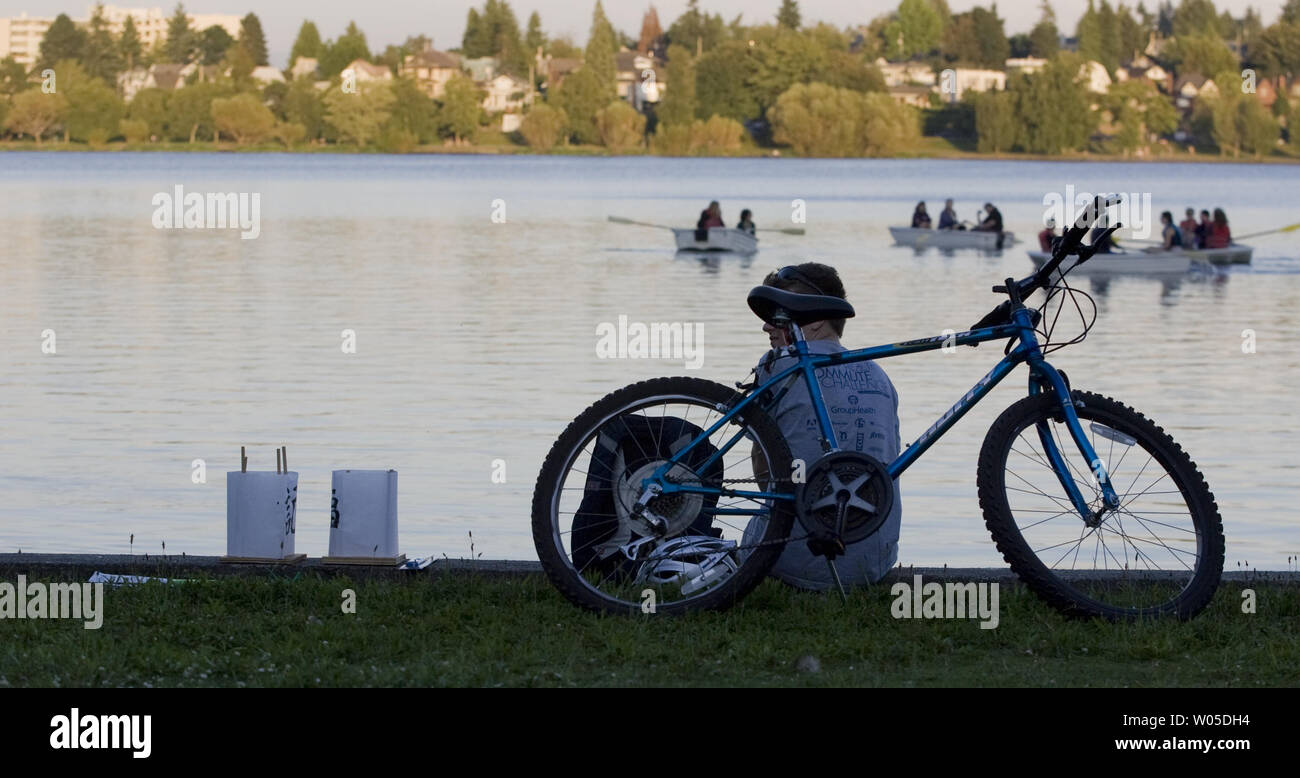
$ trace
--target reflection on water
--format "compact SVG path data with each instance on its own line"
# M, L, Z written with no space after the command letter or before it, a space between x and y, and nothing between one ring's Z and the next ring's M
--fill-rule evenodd
M249 445L250 467L268 469L276 446L287 445L300 476L297 550L317 555L326 551L330 470L349 467L399 470L402 550L411 555L468 554L468 531L486 557L533 558L529 522L532 482L550 445L568 421L607 391L652 376L690 373L727 384L744 379L768 343L745 303L746 292L776 267L812 259L838 266L857 312L843 339L852 348L964 329L999 301L989 287L1033 270L1021 245L991 256L965 252L919 254L891 243L888 224L905 222L918 199L956 198L959 210L983 204L991 180L1009 229L1032 235L1048 191L1152 191L1155 210L1180 210L1209 174L1237 232L1261 231L1293 219L1298 197L1286 166L890 161L597 159L349 155L0 154L0 229L6 237L0 320L0 406L7 423L0 450L0 550L126 552L160 548L202 555L224 552L225 472L237 466L239 445ZM1262 570L1300 551L1294 524L1299 427L1292 398L1299 360L1300 280L1294 236L1258 239L1255 266L1175 279L1093 278L1077 285L1096 299L1097 321L1087 341L1051 356L1077 386L1114 396L1149 414L1176 435L1204 470L1224 514L1230 566L1243 557ZM980 442L994 416L1025 392L1024 373L1005 382L909 471L902 483L904 563L992 564L998 561L979 515L973 478ZM924 353L881 363L899 390L904 441L914 438L993 365L999 348ZM711 199L721 200L728 224L747 206L762 227L786 224L794 198L807 203L807 236L766 235L757 255L678 255L668 231L607 223L609 215L688 225ZM251 242L220 231L153 230L151 196L181 183L187 191L260 192L263 234ZM598 359L596 328L622 315L639 322L690 322L703 326L704 366L692 372L679 360ZM45 330L57 333L57 353L41 353ZM356 333L355 355L339 348L344 329ZM497 199L508 207L505 224L490 219ZM505 461L506 483L492 481L495 460ZM1246 329L1256 333L1256 353L1242 351ZM193 483L195 459L207 468L207 483Z

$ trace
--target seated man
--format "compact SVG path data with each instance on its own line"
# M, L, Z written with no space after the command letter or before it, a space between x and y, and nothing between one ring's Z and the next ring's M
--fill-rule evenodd
M1046 253L1050 253L1053 248L1053 243L1056 237L1055 228L1055 220L1049 217L1046 222L1045 229L1038 234L1038 238L1040 245L1040 250Z
M816 374L839 449L864 452L888 465L901 451L897 394L885 371L874 362L863 362L818 368ZM834 561L844 586L869 584L880 580L896 562L901 522L901 501L895 481L893 507L878 532L846 547L845 554ZM799 379L769 412L785 436L793 458L803 460L807 471L823 455L820 426L804 381ZM788 542L770 574L795 587L823 591L835 586L824 557L813 555L804 539ZM845 289L834 267L810 262L769 274L763 284L799 294L822 294L845 299ZM812 354L845 352L839 340L845 325L844 319L816 321L801 328ZM760 383L796 362L795 357L780 354L789 343L785 331L765 322L763 328L772 347L755 370ZM752 542L762 535L761 518L755 518L746 529L744 543ZM796 538L806 535L796 517L791 533Z
M1000 211L991 203L985 203L984 208L986 215L984 219L973 229L980 231L1001 232L1003 229L1003 220Z

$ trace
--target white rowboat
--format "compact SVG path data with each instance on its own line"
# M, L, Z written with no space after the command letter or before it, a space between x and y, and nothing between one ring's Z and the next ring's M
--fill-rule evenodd
M999 233L986 231L943 229L945 230L890 226L889 230L896 244L920 248L957 249L976 249L986 251L994 251L1011 246L1016 241L1012 232L1001 232L1001 246L998 245Z
M1096 254L1075 270L1070 270L1071 274L1092 275L1146 274L1151 275L1185 274L1189 270L1192 260L1184 254L1170 253L1137 253ZM1036 266L1040 267L1050 259L1051 255L1043 252L1033 251L1027 253ZM1061 270L1067 270L1075 265L1078 257L1070 256L1061 263Z
M691 228L672 228L678 251L727 252L742 254L754 254L759 246L757 237L745 231L733 228L714 227L708 229L708 239L704 241L696 240L696 230Z

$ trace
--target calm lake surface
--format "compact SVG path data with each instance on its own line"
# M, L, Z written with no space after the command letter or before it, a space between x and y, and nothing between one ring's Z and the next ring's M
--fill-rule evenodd
M487 558L535 559L529 524L531 493L541 460L567 422L608 391L646 377L689 373L729 384L743 379L768 344L744 297L770 269L813 258L839 267L859 316L846 329L844 344L857 347L965 329L998 301L988 287L1033 269L1021 244L998 256L921 254L891 245L887 225L907 223L916 200L926 199L935 217L948 196L968 220L986 199L999 204L1008 227L1033 242L1049 191L1150 192L1154 211L1222 206L1239 236L1300 220L1300 167L1273 165L811 160L115 153L3 153L0 158L3 289L0 293L0 551L125 553L134 534L134 552L225 553L225 471L238 470L239 445L249 446L250 469L273 469L275 446L286 445L299 482L297 551L319 556L327 550L331 469L398 469L401 547L410 556L469 556L471 542ZM1052 356L1076 386L1120 398L1165 426L1198 462L1219 502L1227 536L1226 568L1287 569L1287 556L1300 555L1300 421L1294 388L1300 375L1300 233L1259 237L1253 266L1166 282L1143 277L1079 283L1097 299L1099 318L1087 341ZM918 564L1001 565L977 508L974 471L980 443L994 416L1025 393L1023 369L1007 380L904 476L900 562ZM915 438L994 364L1001 350L993 346L934 352L882 362L900 392L904 444ZM705 260L675 255L668 231L610 224L607 215L688 227L709 199L721 200L728 225L748 206L760 228L791 226L792 199L806 202L807 236L764 235L758 255ZM155 230L153 196L179 186L190 192L260 192L261 237L241 241L237 230ZM630 321L702 324L704 366L687 372L681 359L597 359L597 327L624 314ZM356 354L342 351L342 330L355 331ZM192 483L195 459L206 462L206 483ZM42 353L45 329L55 332L57 353ZM1246 329L1255 331L1257 353L1242 353ZM494 460L504 460L505 483L494 482Z

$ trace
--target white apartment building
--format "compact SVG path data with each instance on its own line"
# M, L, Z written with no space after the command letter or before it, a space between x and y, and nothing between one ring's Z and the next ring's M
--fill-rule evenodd
M31 68L39 54L39 46L56 16L29 17L25 12L16 17L0 18L0 60L11 55L20 64ZM102 13L113 36L120 36L128 17L132 17L143 48L147 50L166 38L169 15L160 8L124 8L105 4ZM235 39L239 36L241 16L227 14L188 14L192 30L202 30L212 26L221 26ZM94 9L92 4L83 17L72 19L80 27L88 24Z

